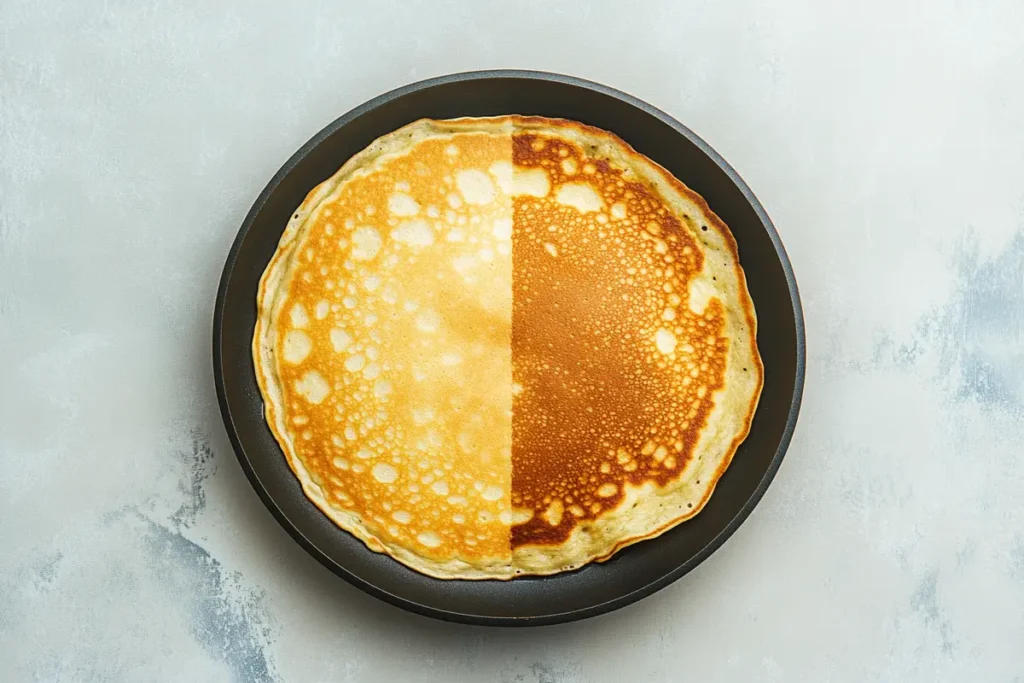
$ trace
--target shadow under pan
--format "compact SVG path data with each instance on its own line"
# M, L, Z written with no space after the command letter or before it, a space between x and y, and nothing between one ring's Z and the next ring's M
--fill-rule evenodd
M559 75L524 71L487 71L446 76L403 87L367 102L328 125L290 158L261 193L243 223L227 259L216 300L213 345L215 380L223 418L236 454L253 487L274 516L305 550L335 573L369 593L405 609L436 618L485 625L542 625L575 620L608 612L650 595L696 567L724 542L748 516L777 472L795 427L803 387L805 356L803 319L795 280L781 241L762 207L736 172L702 140L668 115L626 94L587 81ZM306 498L263 417L263 406L251 354L258 283L290 216L312 188L335 173L344 162L375 139L417 119L526 114L572 119L613 132L703 196L734 234L758 319L758 344L765 370L763 392L748 436L701 514L658 537L627 548L605 563L595 563L570 573L505 581L444 581L421 575L385 555L372 552L363 543L337 527Z

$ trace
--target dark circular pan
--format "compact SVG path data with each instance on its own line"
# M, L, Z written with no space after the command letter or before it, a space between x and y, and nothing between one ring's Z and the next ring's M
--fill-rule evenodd
M369 101L331 123L293 155L267 185L247 215L228 256L216 299L213 350L217 394L228 435L250 482L276 519L308 553L341 577L376 597L420 614L453 621L491 625L542 625L581 619L614 610L649 595L689 572L724 543L756 506L779 467L798 419L805 369L804 327L796 282L782 244L768 216L739 175L699 137L665 113L627 94L581 79L540 72L506 70L453 74L405 86ZM333 174L346 160L378 137L420 118L502 115L515 113L574 119L615 133L701 194L734 233L759 321L758 343L765 367L764 389L751 431L702 513L655 539L629 547L609 561L555 576L504 581L441 581L416 573L387 556L370 551L360 541L337 527L308 501L265 422L251 354L257 286L292 212L312 188Z

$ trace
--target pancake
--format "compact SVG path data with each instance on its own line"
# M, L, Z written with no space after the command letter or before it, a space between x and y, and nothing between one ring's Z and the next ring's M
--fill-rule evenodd
M607 132L573 122L536 117L506 117L416 122L377 140L309 194L293 216L260 283L253 353L268 423L307 496L337 525L417 571L439 578L484 579L557 573L610 557L623 546L656 536L700 511L749 430L764 375L756 346L756 320L732 235L702 199L669 173Z

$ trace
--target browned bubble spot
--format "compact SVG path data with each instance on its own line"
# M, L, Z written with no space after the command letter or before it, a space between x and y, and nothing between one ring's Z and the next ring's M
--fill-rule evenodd
M626 484L638 485L648 480L662 486L676 478L690 458L713 405L713 394L723 386L726 349L724 310L720 301L711 298L703 314L692 313L688 304L689 281L703 268L703 256L689 226L674 216L651 189L599 157L564 140L524 132L513 137L513 163L518 167L545 168L552 190L545 198L514 198L512 347L513 383L524 388L513 398L512 433L512 497L517 507L535 511L530 521L512 527L512 546L562 543L577 526L581 528L622 503ZM600 207L556 200L563 185L587 182L600 199Z

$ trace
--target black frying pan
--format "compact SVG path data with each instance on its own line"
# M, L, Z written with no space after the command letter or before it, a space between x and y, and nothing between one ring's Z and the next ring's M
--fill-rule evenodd
M408 610L447 620L490 625L537 625L577 620L613 610L651 594L690 571L711 554L738 528L761 498L781 463L796 423L804 380L805 345L802 315L796 283L785 250L768 216L738 174L699 137L663 112L622 92L568 76L526 71L489 71L449 75L400 88L363 104L330 124L295 153L267 185L249 212L228 255L216 301L213 348L217 393L227 432L250 482L274 516L305 550L338 575L371 594ZM305 496L265 422L251 354L257 286L291 214L313 187L333 174L351 156L379 137L417 119L514 114L569 118L614 132L702 195L734 233L759 321L757 337L765 368L764 391L749 435L702 513L659 537L627 548L607 562L549 577L494 581L441 581L416 573L385 555L370 552L361 542L332 524Z

